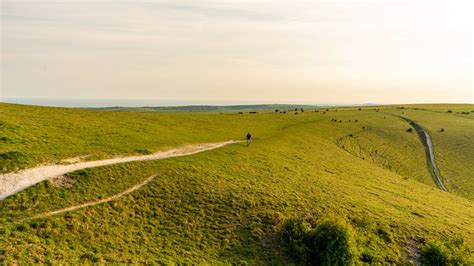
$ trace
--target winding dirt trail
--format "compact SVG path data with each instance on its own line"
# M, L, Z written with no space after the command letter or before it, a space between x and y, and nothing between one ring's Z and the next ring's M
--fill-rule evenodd
M102 160L81 162L65 165L52 165L40 166L15 172L0 175L0 200L2 200L9 196L21 191L31 186L44 180L56 177L78 170L88 168L127 162L138 161L163 159L172 157L185 156L219 148L232 144L237 143L242 141L229 140L224 142L189 145L178 148L165 151L161 151L148 155L122 157Z
M441 178L441 175L436 163L434 152L433 144L430 136L426 130L414 121L404 117L400 117L404 120L410 123L410 125L416 130L417 134L425 149L426 158L429 169L434 181L438 187L440 189L444 191L448 191L443 182Z
M100 200L94 201L72 206L66 208L50 211L37 215L27 218L21 221L29 220L31 220L48 217L54 215L63 213L91 206L100 204L111 201L130 193L144 186L156 177L159 175L155 174L147 178L147 179L140 183L124 191L109 197Z

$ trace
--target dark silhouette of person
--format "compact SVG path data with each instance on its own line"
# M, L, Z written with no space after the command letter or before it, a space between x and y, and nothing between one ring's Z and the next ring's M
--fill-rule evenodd
M250 133L247 133L246 138L247 143L247 147L250 145L251 141L251 137L252 137Z

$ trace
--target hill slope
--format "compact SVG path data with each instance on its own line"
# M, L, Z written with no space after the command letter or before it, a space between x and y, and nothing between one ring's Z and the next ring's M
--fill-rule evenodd
M383 107L378 113L373 108L303 112L297 115L269 113L249 115L131 113L6 105L0 105L3 135L7 140L1 148L2 154L19 154L24 160L2 160L2 168L28 167L39 163L59 161L67 157L90 155L89 159L163 149L189 143L220 141L239 138L249 131L256 137L251 146L237 144L191 156L154 161L132 162L82 170L69 174L67 185L57 186L47 180L0 202L3 235L5 246L4 258L6 262L134 262L205 262L209 263L238 262L260 263L274 261L289 262L277 238L283 220L292 217L302 218L314 224L328 215L342 217L355 228L360 257L381 262L404 262L413 257L424 240L462 237L470 248L474 247L474 203L468 199L472 192L466 192L466 198L440 191L434 187L426 168L424 155L416 135L406 132L408 125L398 118L388 115L400 112L396 107ZM143 187L113 201L45 218L24 220L45 212L98 200L123 192L155 174L159 175ZM456 150L447 145L437 156ZM456 158L472 150L467 145ZM412 118L422 121L414 115L423 111L413 110Z
M200 105L178 106L160 106L154 107L155 106L140 107L114 107L96 108L100 110L125 111L174 111L197 112L220 112L243 111L258 111L289 110L294 110L296 107L298 110L302 108L307 109L313 109L319 107L312 105L285 104L284 104L259 104L255 105L227 105L223 106L211 105Z

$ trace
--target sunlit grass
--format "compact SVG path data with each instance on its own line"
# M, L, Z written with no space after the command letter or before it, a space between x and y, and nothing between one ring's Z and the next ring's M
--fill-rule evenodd
M372 108L329 111L325 114L307 111L298 115L290 114L260 113L256 115L129 113L104 112L30 107L29 111L21 112L22 106L1 106L2 114L9 112L10 116L0 118L10 129L3 129L2 134L16 140L4 149L27 155L28 161L23 167L50 160L87 154L102 156L133 152L140 147L153 150L189 143L239 138L250 130L256 138L248 149L242 143L190 156L156 161L127 163L78 171L70 175L74 181L71 187L53 187L46 181L8 198L0 203L0 210L6 262L22 261L26 263L41 262L172 262L215 263L244 262L253 263L290 262L280 247L277 236L284 218L300 218L314 224L329 216L336 216L348 222L355 229L358 252L380 263L398 263L407 261L411 250L427 239L464 238L469 247L474 247L474 204L468 199L440 191L431 183L421 145L415 134L406 132L408 125L387 113L398 114L402 110L390 108L376 112ZM115 201L43 219L24 221L23 219L52 210L100 199L120 192L156 173L160 175L146 186ZM41 135L60 136L66 130L59 127L63 122L74 123L77 132L48 146L41 143ZM465 156L469 149L449 149L449 145L438 152L460 153L457 158ZM371 159L368 155L376 149L385 150L384 155ZM353 134L346 144L338 143L337 139ZM424 115L411 110L407 115L414 119ZM143 122L143 131L132 131ZM57 118L50 123L46 114ZM105 134L95 135L98 128ZM94 138L97 146L89 147ZM436 112L430 119L438 119ZM336 118L344 122L330 122ZM37 123L30 122L35 115ZM449 123L440 118L439 123ZM31 130L34 123L38 130ZM36 148L29 152L28 146Z

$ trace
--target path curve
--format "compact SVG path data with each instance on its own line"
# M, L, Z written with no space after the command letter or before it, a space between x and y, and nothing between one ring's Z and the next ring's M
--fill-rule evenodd
M132 192L144 186L156 177L159 175L155 174L147 178L147 179L140 183L124 191L109 197L100 200L94 201L72 206L65 208L52 211L50 211L22 220L22 221L48 217L54 215L63 213L79 209L108 202L116 199Z
M76 171L81 169L127 162L138 161L162 159L166 158L190 155L206 151L223 147L232 144L237 143L242 141L229 140L224 142L189 145L178 148L165 151L160 151L153 154L147 155L120 157L102 160L81 162L67 165L49 165L36 167L0 175L0 200L2 200L9 196L21 191L44 180L60 176L70 172Z
M426 130L421 126L412 120L404 117L400 117L404 120L410 123L410 125L416 130L417 134L425 149L425 151L428 167L432 176L434 181L439 189L444 191L448 191L443 182L441 178L440 172L437 166L435 158L433 144L430 136Z

